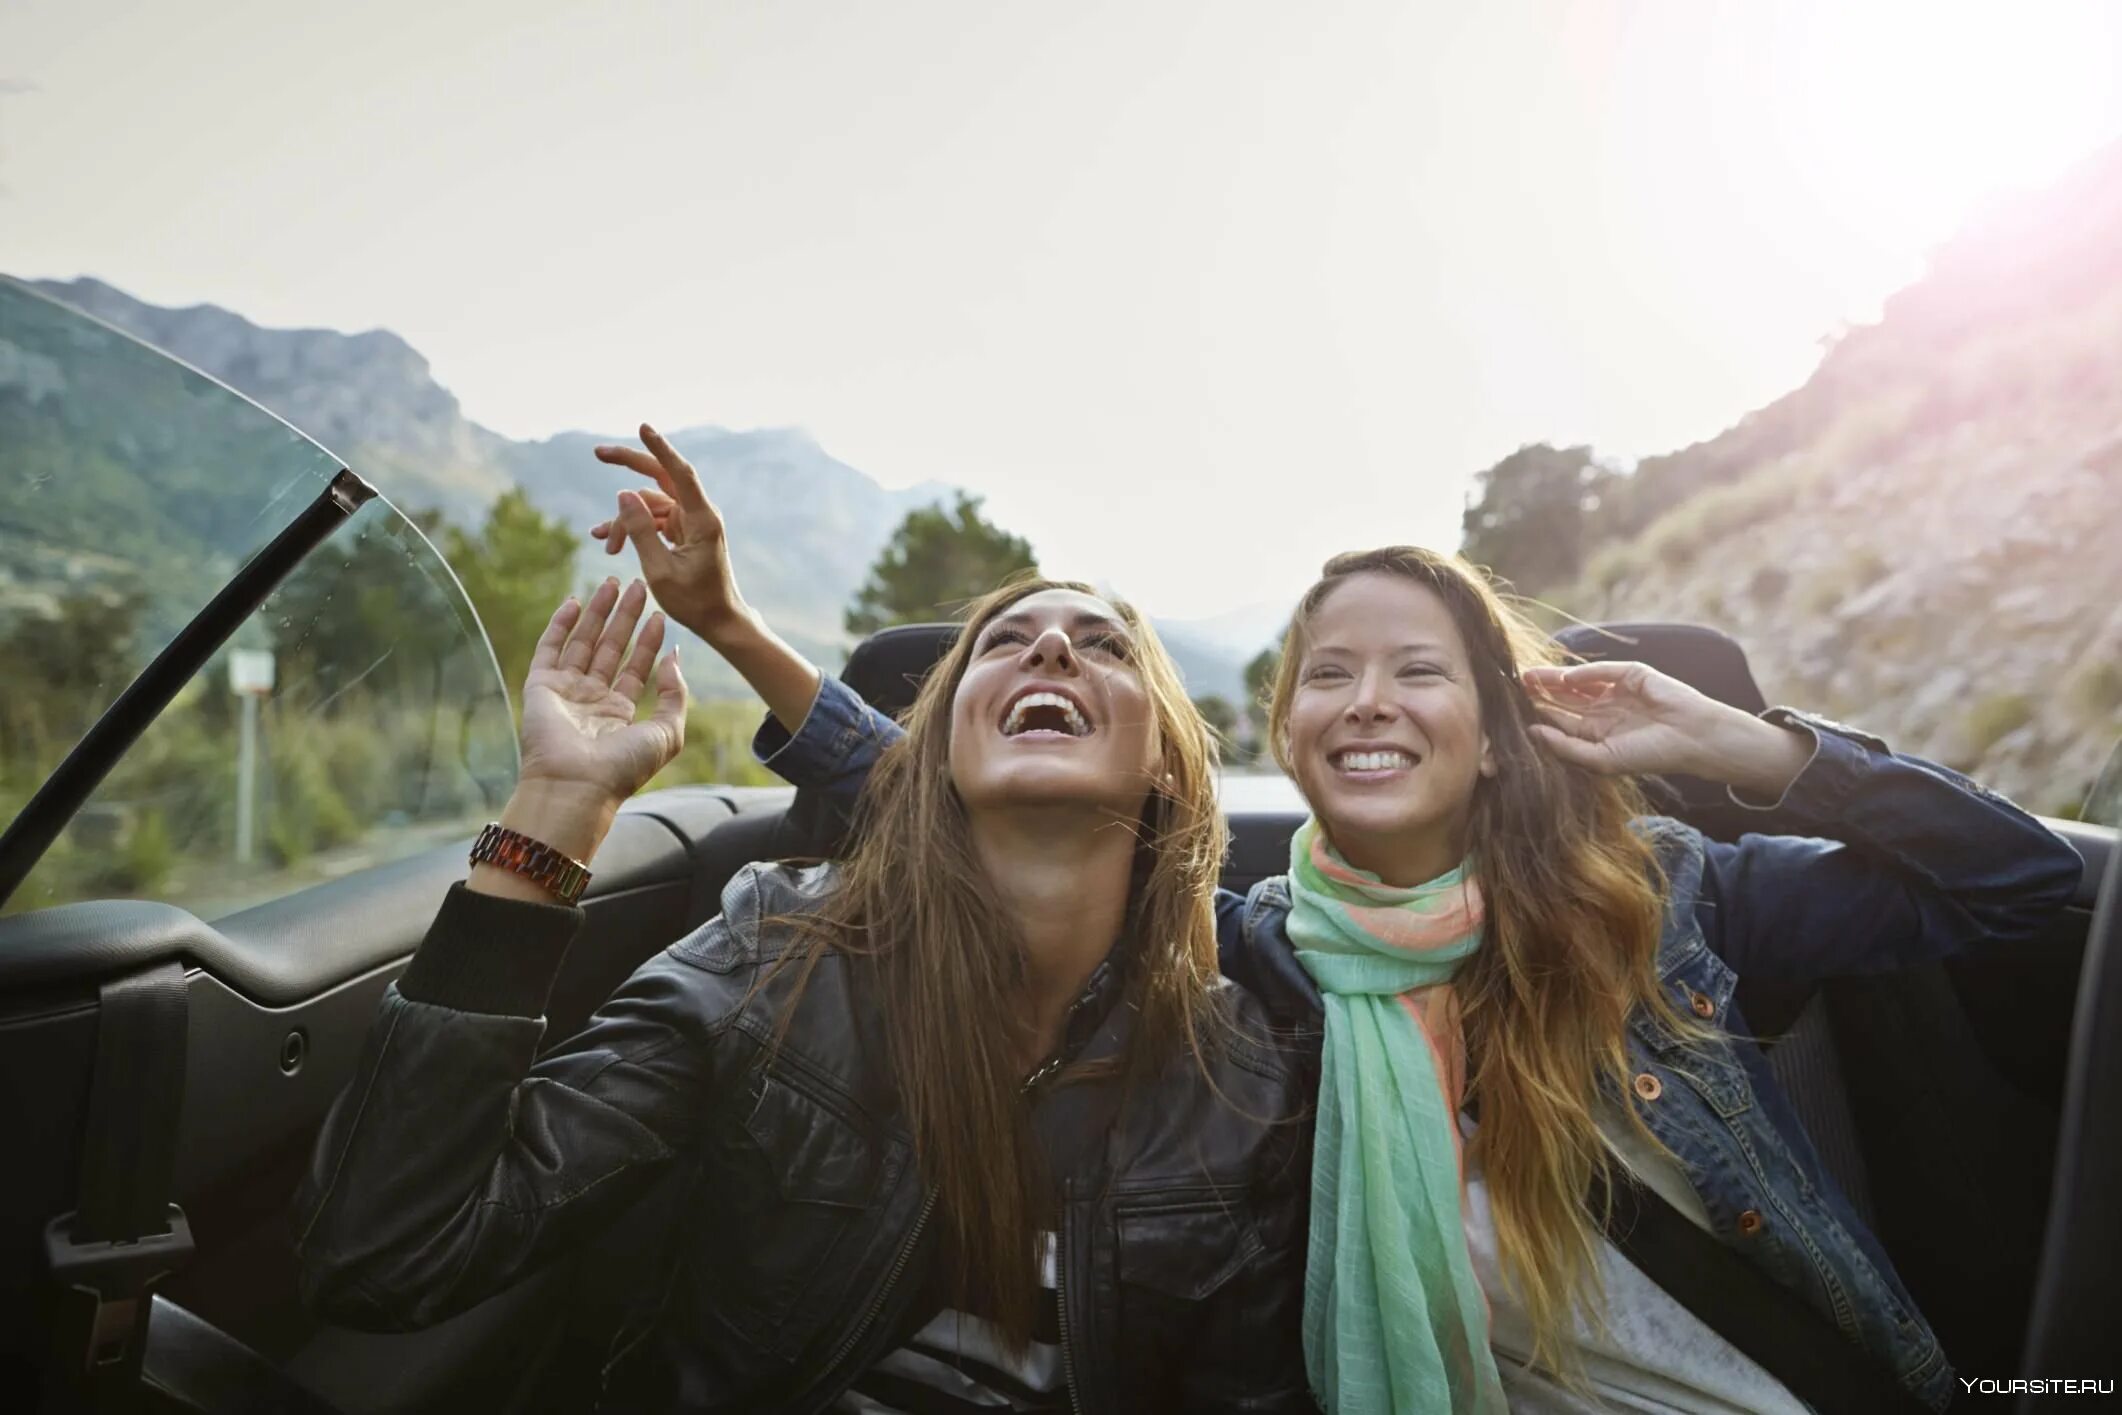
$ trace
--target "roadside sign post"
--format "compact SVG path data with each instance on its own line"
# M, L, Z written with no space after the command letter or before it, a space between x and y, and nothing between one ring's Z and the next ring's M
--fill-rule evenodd
M276 663L270 651L233 649L229 658L229 689L241 699L241 709L237 785L235 859L238 864L250 864L254 851L254 803L259 702L273 690Z

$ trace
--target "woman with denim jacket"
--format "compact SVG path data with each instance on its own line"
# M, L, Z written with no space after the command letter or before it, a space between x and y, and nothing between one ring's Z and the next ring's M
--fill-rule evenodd
M1738 973L1797 983L1930 961L1973 941L2030 936L2071 897L2081 862L2038 822L1960 777L1833 724L1778 709L1756 719L1636 663L1562 665L1548 640L1457 558L1400 547L1336 557L1302 600L1285 643L1269 721L1273 750L1315 813L1293 842L1291 874L1217 900L1223 967L1324 1045L1304 1336L1313 1387L1332 1410L1592 1410L1803 1411L1799 1398L1643 1277L1606 1240L1586 1198L1607 1174L1631 1175L1830 1320L1916 1400L1942 1407L1952 1370L1879 1245L1824 1169L1731 1002ZM679 575L657 535L664 498L650 492L593 534L632 537L710 642L761 688L773 714L759 735L760 758L791 780L852 798L898 729L789 652L744 607L726 573ZM1750 835L1728 845L1646 812L1631 777L1684 772L1728 784L1734 801L1808 821L1818 838ZM655 476L654 462L616 449L604 456Z

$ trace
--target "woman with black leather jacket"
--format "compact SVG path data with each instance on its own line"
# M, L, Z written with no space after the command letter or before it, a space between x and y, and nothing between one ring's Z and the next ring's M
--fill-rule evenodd
M540 1055L544 999L582 916L572 904L612 816L680 747L686 692L656 613L629 650L646 592L612 582L553 616L524 689L522 782L376 1017L354 1080L329 1117L296 1210L304 1294L329 1319L374 1330L421 1327L469 1307L594 1234L674 1168L686 1186L654 1321L622 1342L605 1375L608 1406L697 1410L1311 1410L1300 1348L1310 1077L1269 1044L1257 1004L1217 974L1213 887L1224 844L1207 736L1163 650L1132 612L1078 587L1033 582L988 597L911 715L911 747L872 783L869 843L842 866L749 866L725 892L722 915L641 967L575 1037ZM636 723L633 702L653 680L658 708Z

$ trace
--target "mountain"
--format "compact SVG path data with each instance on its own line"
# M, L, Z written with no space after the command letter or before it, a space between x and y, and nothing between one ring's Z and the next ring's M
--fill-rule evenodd
M99 280L84 278L71 281L27 281L31 287L134 335L237 389L309 434L406 509L439 507L453 519L475 523L479 512L510 485L505 467L510 441L465 419L454 396L434 382L426 359L394 333L378 330L352 335L317 329L269 330L211 304L172 310L144 303Z
M2119 145L2047 191L1998 206L1937 251L1924 277L1885 303L1880 321L1841 336L1805 385L1708 441L1644 463L1605 491L1591 523L1602 528L1576 584L1545 596L1585 619L1686 619L1725 628L1745 646L1769 698L1815 708L1878 732L1898 747L1960 767L2038 811L2074 811L2122 730L2122 167Z
M1234 608L1204 619L1160 622L1160 633L1180 635L1244 664L1264 650L1279 647L1295 607L1293 596L1288 599L1259 601Z
M175 309L153 306L95 278L25 283L148 342L226 383L311 435L407 512L434 508L456 523L475 528L494 498L519 485L543 513L583 529L611 513L615 491L638 480L593 460L595 443L627 441L630 435L571 432L538 441L513 441L470 420L416 349L388 330L351 334L321 329L268 329L214 305ZM793 644L826 665L838 665L849 645L840 617L893 531L909 511L944 499L952 489L934 481L894 492L829 454L801 429L732 430L700 425L670 435L731 527L733 558L746 595ZM1194 693L1242 693L1241 659L1180 632L1171 646ZM688 659L688 673L702 694L735 691L740 685L710 654ZM585 552L580 565L585 578L602 572L602 556Z

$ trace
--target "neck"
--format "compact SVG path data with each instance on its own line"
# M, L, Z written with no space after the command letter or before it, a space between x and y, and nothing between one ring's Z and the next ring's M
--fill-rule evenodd
M1333 832L1322 821L1321 830L1333 848L1350 865L1374 875L1384 884L1396 888L1417 888L1445 874L1463 862L1465 845L1457 832L1443 830L1375 835L1358 832Z
M1033 1014L1032 1053L1023 1060L1028 1071L1060 1047L1066 1016L1091 974L1112 949L1124 925L1136 839L1132 824L1109 815L1073 810L990 814L973 821L974 848L1000 903L1014 921L1029 953Z

